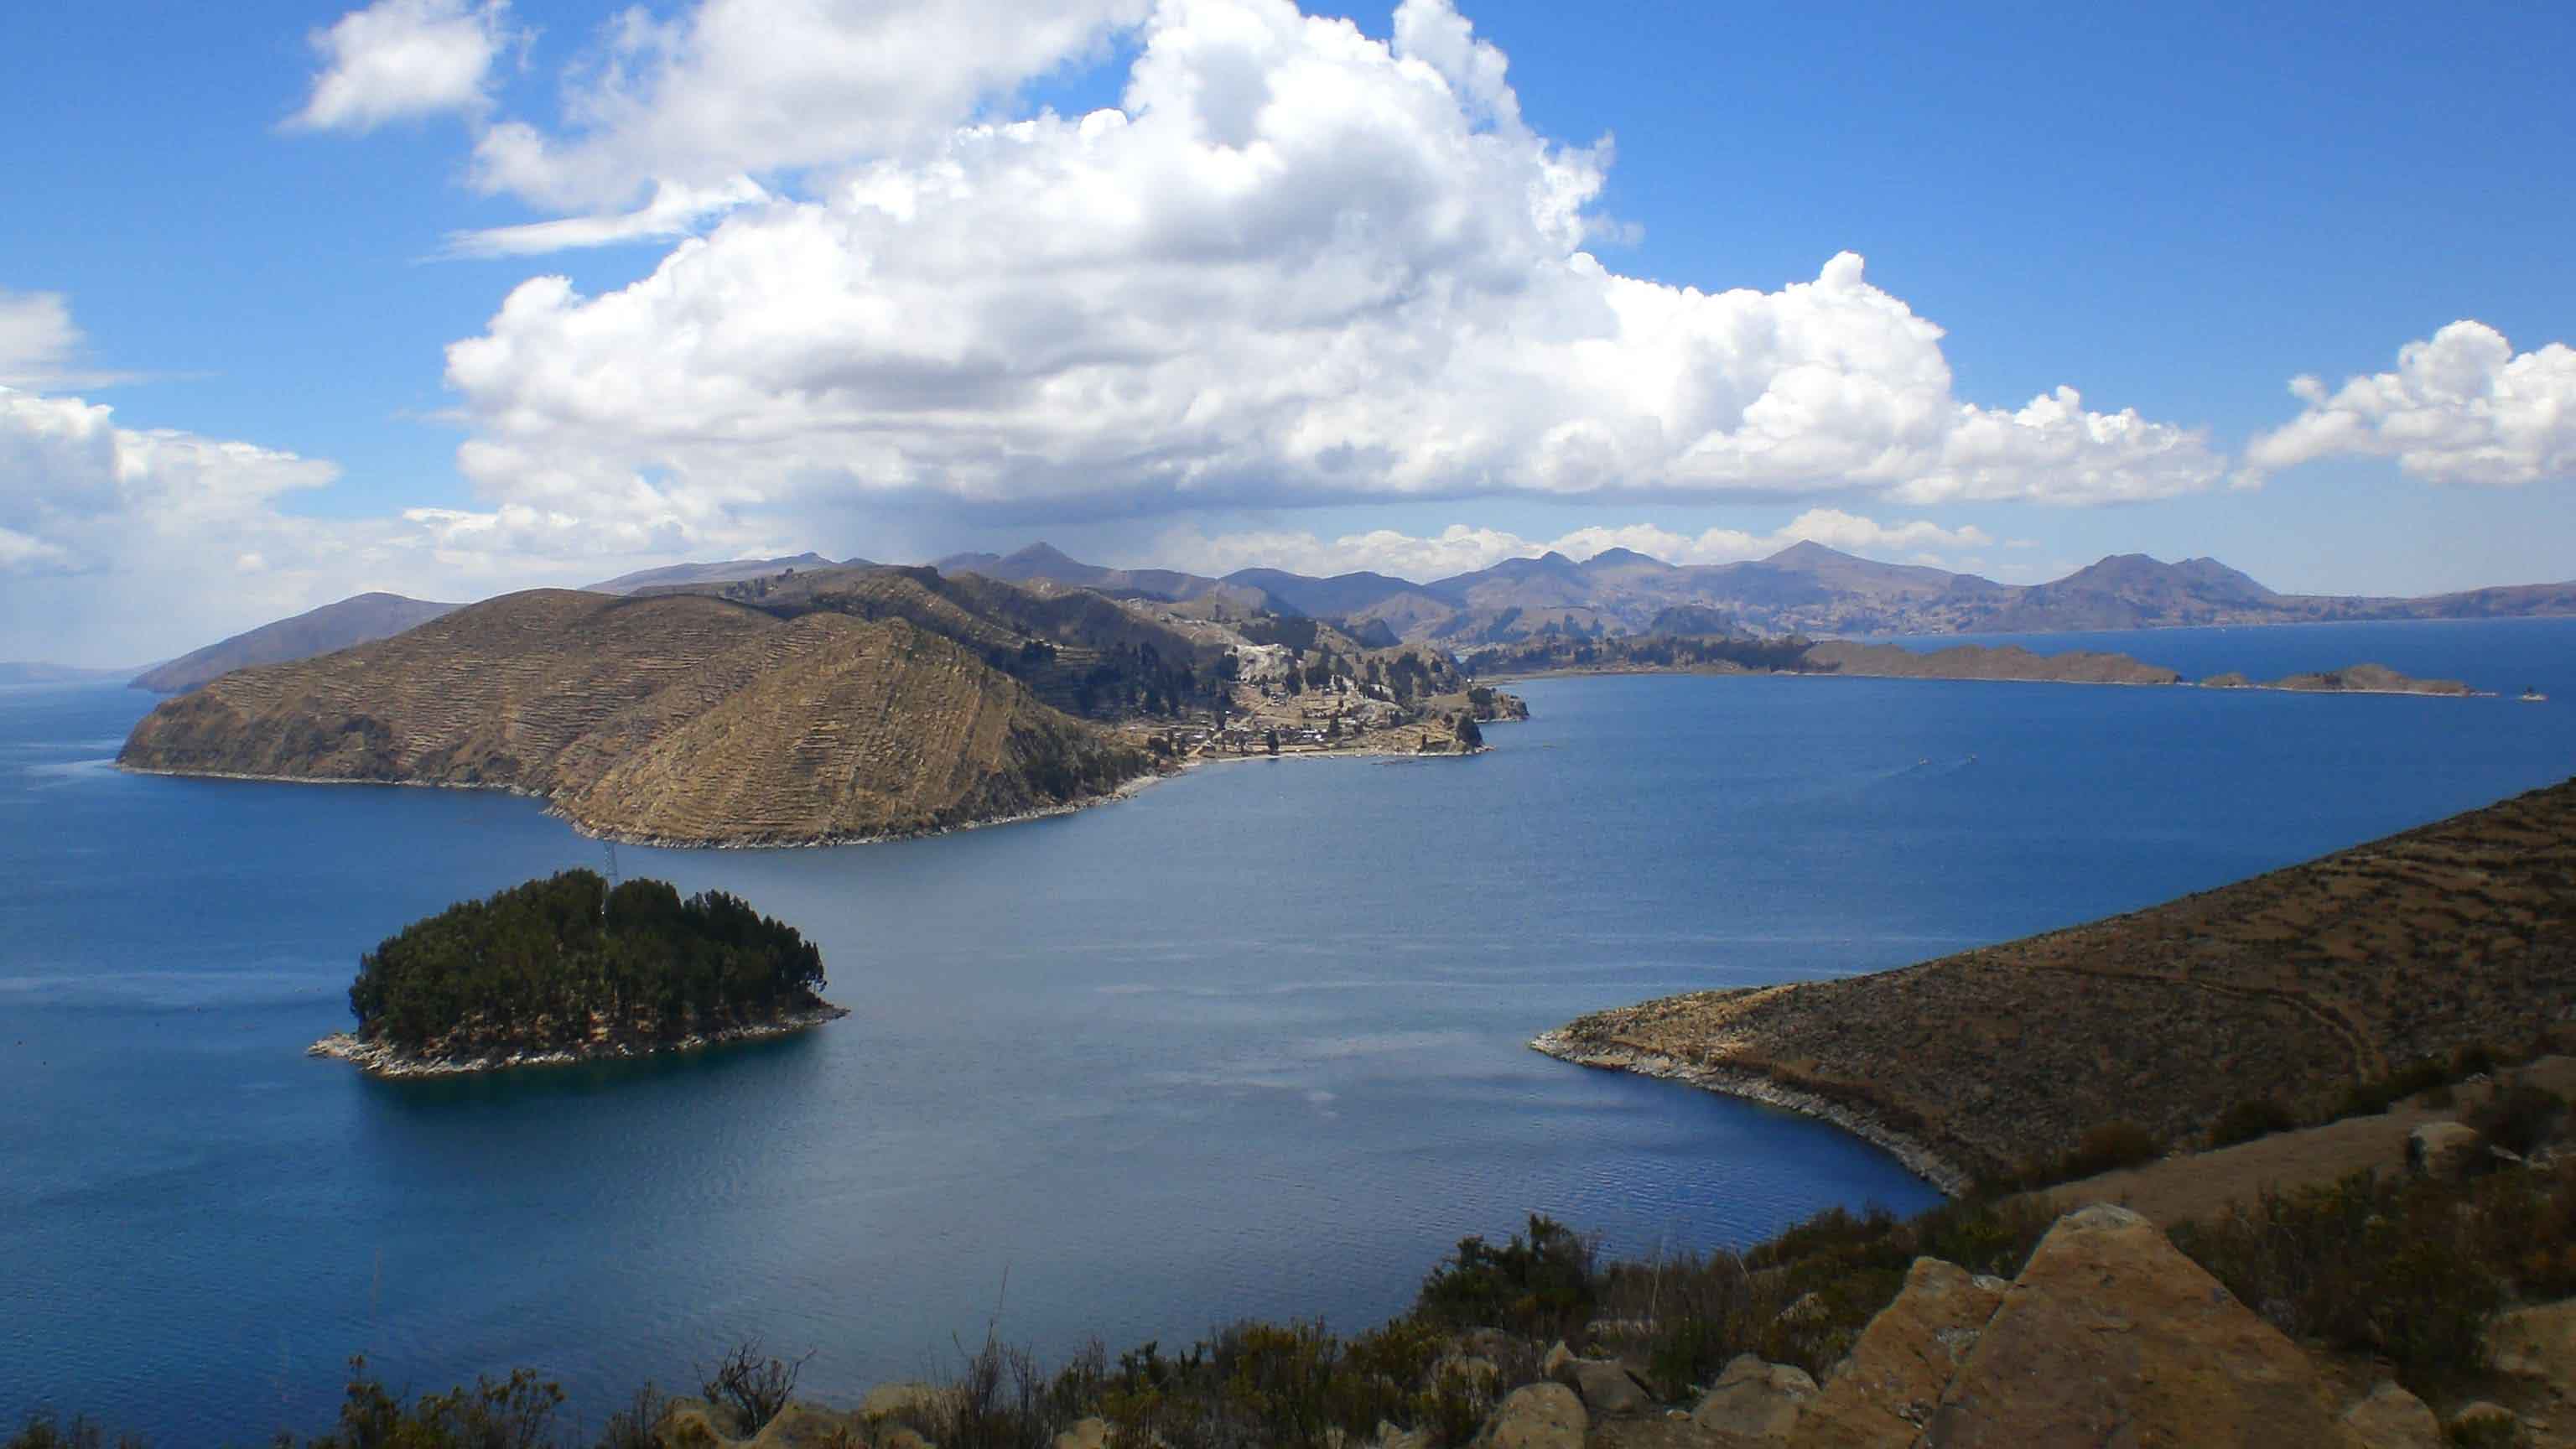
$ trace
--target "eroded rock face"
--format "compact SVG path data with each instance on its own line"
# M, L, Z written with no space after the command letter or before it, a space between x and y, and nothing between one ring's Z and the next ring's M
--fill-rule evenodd
M1818 1387L1811 1376L1795 1366L1770 1364L1748 1353L1731 1361L1691 1413L1693 1425L1729 1444L1788 1440L1807 1404L1818 1396Z
M2052 1444L2121 1444L2143 1449L2224 1444L2282 1446L2349 1442L2311 1360L2178 1250L2149 1221L2125 1209L2099 1204L2062 1217L2039 1246L1945 1391L1927 1426L1926 1443L1939 1449L2023 1449Z
M1795 1443L1820 1449L1902 1449L1916 1441L2004 1298L2008 1285L1936 1259L1922 1258L1913 1263L1899 1297L1869 1323L1851 1353L1796 1424Z
M2343 1421L2357 1449L2442 1449L2444 1441L2441 1425L2431 1409L2411 1393L2393 1382L2383 1382L2368 1396L2348 1410Z
M1589 1423L1587 1413L1575 1392L1559 1383L1543 1382L1519 1388L1506 1397L1480 1436L1480 1443L1490 1449L1582 1449Z

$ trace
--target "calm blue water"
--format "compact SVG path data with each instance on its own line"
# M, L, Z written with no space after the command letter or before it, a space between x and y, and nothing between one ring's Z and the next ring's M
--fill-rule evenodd
M642 1377L671 1382L739 1336L814 1357L806 1383L828 1395L943 1366L998 1308L1004 1334L1059 1350L1081 1337L1186 1339L1236 1314L1315 1315L1355 1328L1390 1314L1453 1239L1543 1210L1603 1233L1615 1251L1743 1243L1829 1203L1919 1206L1930 1194L1877 1152L1818 1125L1687 1090L1566 1067L1524 1050L1526 1037L1586 1010L1686 988L1875 969L2161 900L2489 801L2576 770L2576 621L2088 636L2194 673L2385 663L2508 690L2540 682L2553 704L1885 681L1638 677L1529 683L1535 715L1470 762L1252 761L1202 770L1111 809L929 841L825 851L620 853L625 870L736 891L818 937L850 1019L797 1040L679 1060L438 1083L377 1083L299 1052L343 1021L357 953L416 915L600 853L524 800L462 792L121 777L106 762L148 700L114 688L0 691L0 1423L45 1400L188 1444L321 1424L350 1351L417 1388L526 1363L559 1376L592 1413Z

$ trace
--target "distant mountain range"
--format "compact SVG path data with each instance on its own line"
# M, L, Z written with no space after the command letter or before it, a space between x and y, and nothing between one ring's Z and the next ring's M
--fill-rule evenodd
M1117 569L1084 563L1043 542L1007 555L966 552L936 561L939 574L1090 590L1109 595L1331 621L1368 647L1419 642L1451 653L1556 636L1775 634L1809 635L2007 633L2362 620L2457 619L2576 614L2576 582L2488 588L2415 598L2282 594L2209 557L2168 564L2140 554L2114 555L2048 584L2014 585L1924 566L1879 563L1804 541L1763 559L1715 565L1675 565L1623 548L1579 562L1554 552L1422 583L1368 571L1321 577L1250 567L1217 578L1170 569ZM459 606L370 592L225 639L137 675L134 686L169 693L190 689L237 668L307 658L398 634ZM882 566L809 553L774 558L683 564L630 573L587 586L587 592L622 595L668 593L797 574L841 576ZM0 683L54 682L117 673L41 664L0 664Z
M1628 549L1612 549L1579 563L1554 551L1422 584L1366 571L1319 578L1270 569L1245 569L1218 578L1160 569L1110 569L1078 562L1043 542L1009 555L963 554L937 561L941 572L973 572L1015 583L1038 581L1181 600L1218 594L1251 606L1336 621L1358 634L1379 623L1392 638L1462 649L1553 634L1592 636L1668 631L1677 619L1697 634L1732 629L1813 635L2027 632L2380 619L2473 618L2576 613L2576 582L2476 590L2421 598L2319 596L2280 594L2211 558L2165 563L2140 554L2114 555L2051 583L2019 586L1924 566L1885 564L1803 541L1765 559L1714 565L1674 565Z
M364 593L224 639L141 673L132 680L132 686L166 694L190 690L231 671L249 666L299 660L396 635L458 608L456 604L424 601L387 593Z

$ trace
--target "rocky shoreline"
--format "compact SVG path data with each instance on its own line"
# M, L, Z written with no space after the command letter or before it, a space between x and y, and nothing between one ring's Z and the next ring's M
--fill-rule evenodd
M421 1056L388 1044L362 1041L352 1033L335 1033L317 1040L306 1050L309 1056L349 1062L374 1078L400 1078L463 1075L522 1067L571 1065L591 1061L631 1059L794 1034L851 1015L848 1009L826 1003L818 1007L786 1015L774 1021L693 1034L669 1041L608 1040L576 1047L521 1051L470 1057Z
M1971 1175L1912 1136L1868 1114L1822 1096L1792 1088L1758 1072L1696 1065L1667 1056L1584 1043L1565 1028L1543 1032L1528 1043L1531 1049L1563 1061L1595 1069L1624 1071L1647 1077L1672 1081L1818 1118L1890 1152L1907 1169L1952 1198L1964 1195L1974 1183Z

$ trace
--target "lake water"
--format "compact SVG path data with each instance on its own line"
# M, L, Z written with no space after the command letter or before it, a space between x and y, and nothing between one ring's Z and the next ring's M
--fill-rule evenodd
M590 1417L644 1377L672 1384L739 1337L813 1357L805 1384L827 1396L946 1366L997 1312L1003 1334L1058 1351L1083 1338L1186 1340L1235 1315L1301 1315L1359 1328L1403 1307L1423 1271L1463 1233L1504 1233L1535 1209L1601 1233L1616 1252L1746 1243L1830 1203L1916 1208L1932 1195L1879 1152L1820 1125L1690 1090L1564 1066L1525 1050L1527 1037L1586 1010L1684 989L1876 969L2151 903L2485 803L2576 770L2576 621L2179 631L2029 641L2120 648L2194 673L2335 667L2366 658L2510 692L2538 682L2552 704L1875 680L1640 677L1530 682L1531 723L1493 729L1494 752L1468 761L1260 761L1201 769L1109 809L901 845L758 853L620 850L624 871L737 892L818 938L849 1019L797 1039L674 1060L382 1084L300 1050L346 1022L344 990L358 953L415 916L603 853L525 800L470 792L127 778L108 761L147 698L102 687L0 691L0 1419L47 1401L185 1445L323 1424L350 1352L417 1389L526 1363L561 1378Z

